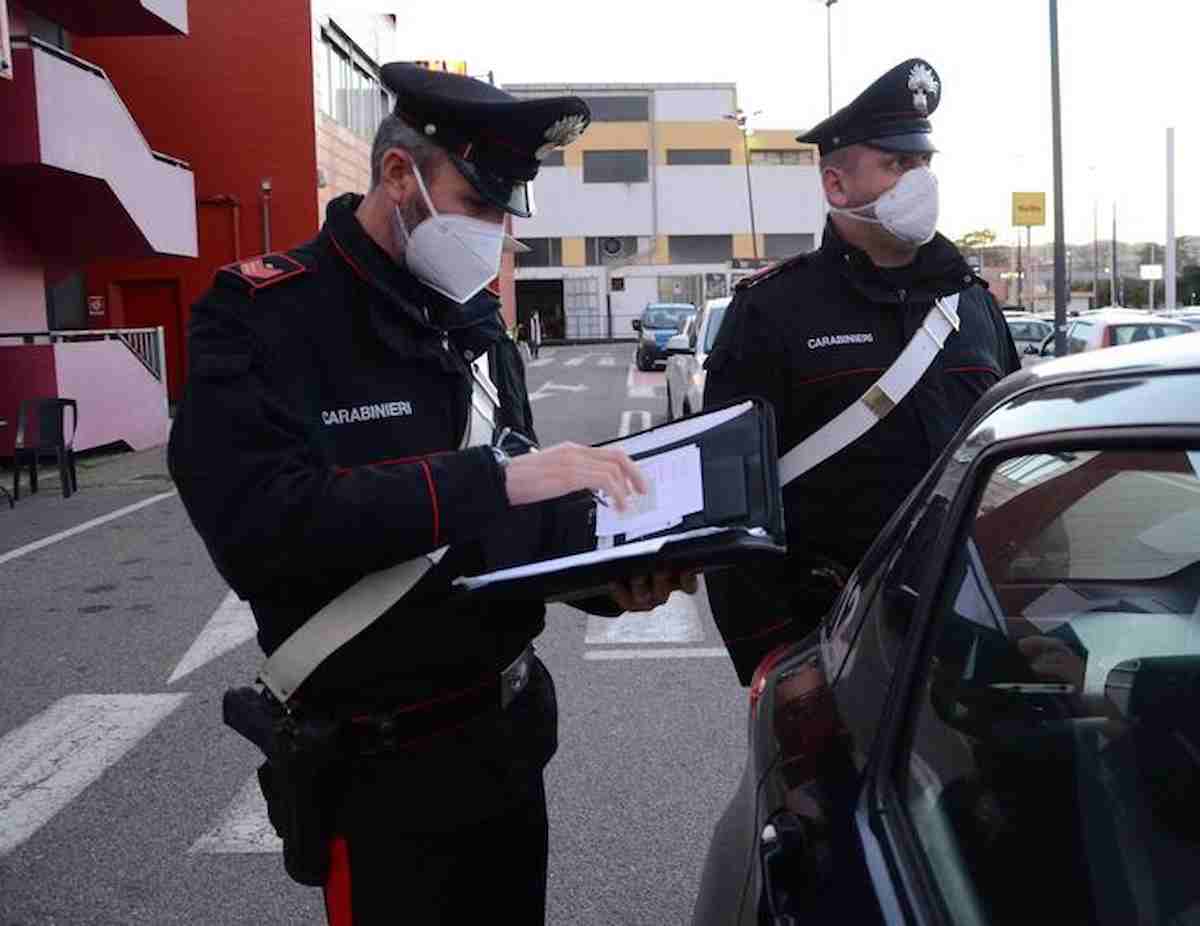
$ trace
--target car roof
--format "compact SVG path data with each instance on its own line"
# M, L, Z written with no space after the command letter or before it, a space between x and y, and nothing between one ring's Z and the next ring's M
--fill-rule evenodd
M1088 351L1053 359L1026 369L1008 378L1004 382L1016 381L1019 386L1026 386L1039 380L1045 383L1083 378L1092 375L1118 374L1150 371L1163 372L1200 371L1200 331L1167 338L1160 338L1093 351Z
M1087 321L1135 323L1139 322L1157 324L1172 323L1176 319L1142 310L1111 307L1082 313L1078 318Z

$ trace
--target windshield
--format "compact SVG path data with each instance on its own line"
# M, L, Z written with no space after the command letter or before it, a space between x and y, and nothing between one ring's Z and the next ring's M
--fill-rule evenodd
M643 327L649 328L677 330L691 313L695 313L695 308L690 305L652 305L646 307L642 319Z
M711 352L721 325L727 306L721 306L712 308L709 315L703 348L705 353Z

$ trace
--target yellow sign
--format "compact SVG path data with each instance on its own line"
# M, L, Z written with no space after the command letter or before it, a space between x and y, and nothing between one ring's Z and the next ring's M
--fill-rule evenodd
M1045 226L1045 193L1015 192L1012 195L1012 225L1017 226Z

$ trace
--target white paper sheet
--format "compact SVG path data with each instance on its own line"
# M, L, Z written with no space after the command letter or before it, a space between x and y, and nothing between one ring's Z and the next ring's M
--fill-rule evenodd
M642 453L697 436L752 410L754 406L752 402L747 401L721 410L697 415L644 432L604 444L604 447L622 449L632 455Z
M703 509L703 492L700 449L695 443L671 451L638 460L637 464L648 484L648 493L633 496L625 511L619 511L611 499L602 495L605 504L597 507L596 537L607 537L624 534L625 542L681 524L685 516Z

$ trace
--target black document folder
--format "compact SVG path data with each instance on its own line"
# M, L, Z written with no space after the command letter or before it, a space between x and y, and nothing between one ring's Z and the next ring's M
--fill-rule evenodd
M670 491L698 500L702 496L702 507L684 514L678 522L661 530L629 536L619 533L597 537L598 504L588 493L577 493L549 503L554 519L575 525L544 558L457 580L458 590L468 594L565 602L604 593L610 582L662 568L710 570L786 553L785 534L773 409L760 399L747 399L598 445L623 449L645 468L667 459L687 458L690 472L697 470L701 485L669 486Z

